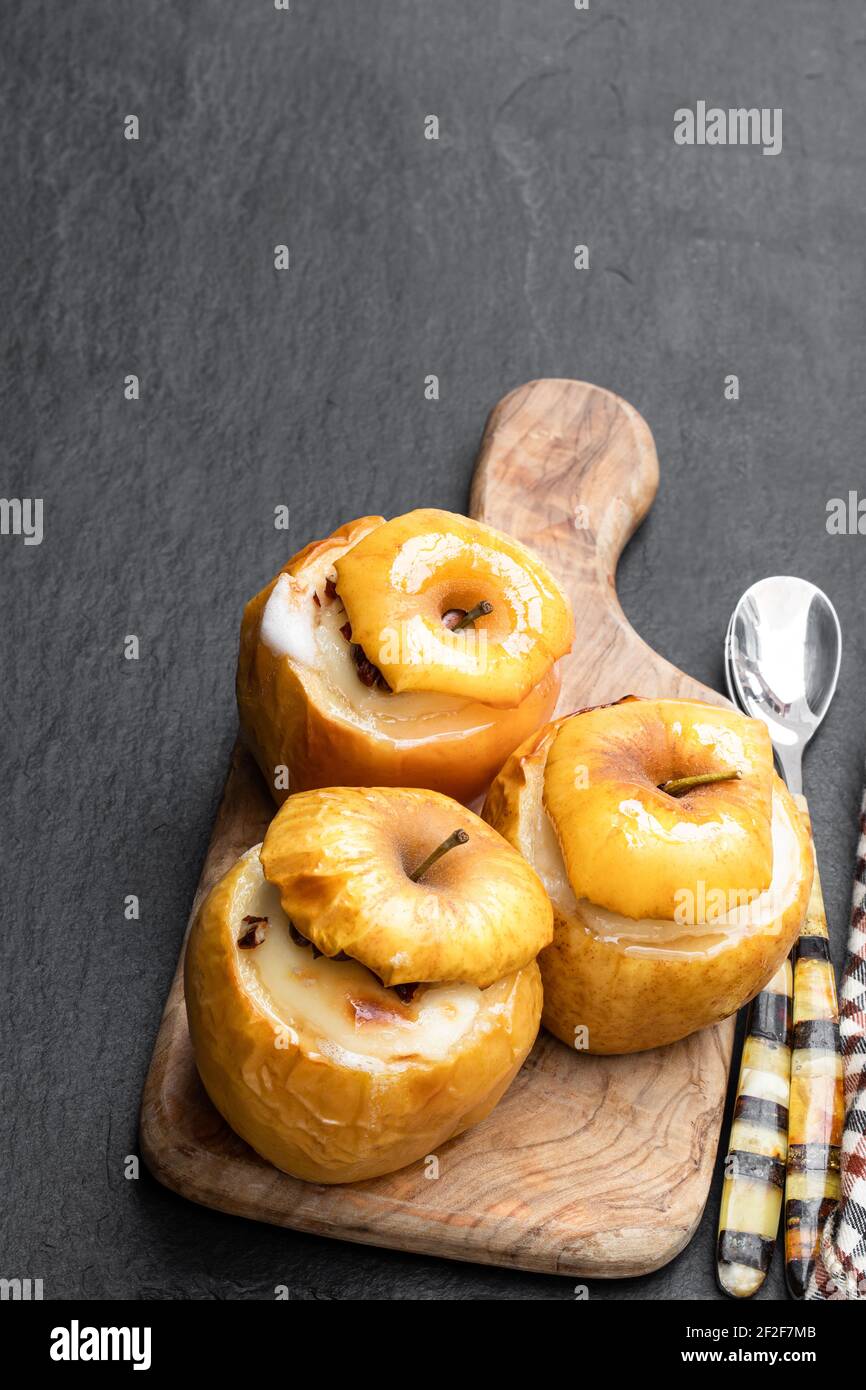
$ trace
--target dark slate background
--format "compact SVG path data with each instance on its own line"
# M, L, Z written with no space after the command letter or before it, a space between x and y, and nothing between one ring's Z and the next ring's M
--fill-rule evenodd
M307 1299L571 1299L573 1282L352 1247L243 1222L187 1205L150 1179L124 1180L123 1156L135 1151L138 1100L235 732L233 664L241 605L287 558L272 508L291 506L291 551L354 514L466 505L474 453L487 411L511 387L542 374L586 378L624 394L651 423L663 468L659 500L620 565L619 592L633 624L653 646L701 680L719 686L724 625L741 589L766 573L796 571L823 586L838 607L846 643L839 694L806 765L836 960L844 938L866 733L862 599L866 537L826 534L827 499L865 486L864 168L866 16L859 1L592 0L589 13L564 0L294 0L288 15L266 0L103 0L69 4L4 1L1 11L2 494L45 498L45 541L37 548L0 536L4 758L4 979L9 984L3 1276L44 1277L46 1297L270 1298L278 1282ZM673 111L702 97L712 104L784 107L783 153L674 146ZM718 1175L700 1231L686 1252L655 1276L591 1287L593 1299L712 1299ZM591 271L572 270L572 246L590 244ZM124 894L141 896L141 923L123 920ZM123 401L123 376L140 374L142 400ZM124 634L140 635L141 661L122 660ZM273 246L290 245L291 272L274 272ZM140 142L121 138L125 114L140 116ZM723 377L740 375L740 402L723 400ZM426 374L441 376L441 401L424 401ZM423 140L425 114L441 119L439 143ZM778 1265L762 1296L784 1296Z

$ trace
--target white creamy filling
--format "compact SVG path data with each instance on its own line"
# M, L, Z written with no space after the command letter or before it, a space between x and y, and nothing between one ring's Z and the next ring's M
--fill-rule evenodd
M315 606L311 589L306 588L284 572L278 578L267 601L262 617L260 632L261 639L276 656L286 656L303 666L315 665L317 654L313 617Z
M341 1064L375 1069L416 1059L442 1060L473 1027L483 1002L479 988L464 984L439 984L420 989L411 1003L403 1004L393 989L386 989L370 971L354 961L336 961L320 956L314 960L311 948L297 945L291 939L288 920L280 905L278 891L260 875L257 886L237 907L237 920L230 925L236 942L245 929L242 919L246 914L269 918L264 942L251 949L236 949L242 984L261 1010L272 1017L276 1028L286 1028L297 1038L304 1037L323 1054L338 1054Z
M543 774L531 780L523 795L535 793L534 831L531 842L532 862L560 915L570 922L580 921L599 938L618 945L628 954L659 954L672 949L679 954L713 954L732 940L763 929L783 913L798 891L800 858L799 841L783 800L774 793L772 818L773 876L770 886L749 903L732 906L729 910L709 913L711 920L695 924L685 921L628 918L584 899L577 900L569 882L557 835L541 801ZM717 900L710 889L703 905L713 909Z

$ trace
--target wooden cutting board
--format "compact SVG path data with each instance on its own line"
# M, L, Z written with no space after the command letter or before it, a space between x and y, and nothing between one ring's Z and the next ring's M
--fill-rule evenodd
M187 1198L230 1213L340 1239L569 1276L616 1277L645 1273L666 1263L685 1246L699 1222L708 1192L722 1115L733 1036L733 1019L668 1048L621 1058L580 1055L543 1033L503 1101L485 1122L441 1149L438 1179L427 1179L423 1162L390 1176L342 1187L305 1184L278 1172L233 1135L210 1104L197 1077L185 1016L181 955L159 1032L142 1102L140 1132L143 1157L157 1179ZM616 598L615 569L622 549L648 510L657 489L658 465L651 433L640 415L622 399L595 386L568 380L540 380L516 389L493 410L485 429L472 487L471 515L513 534L539 551L570 594L576 620L575 650L565 662L560 713L627 694L695 696L726 703L655 654L631 629ZM233 757L193 909L239 854L260 840L273 810L265 784L240 746Z

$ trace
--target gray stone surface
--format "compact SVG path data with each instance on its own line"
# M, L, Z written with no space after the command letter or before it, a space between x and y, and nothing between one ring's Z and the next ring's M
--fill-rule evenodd
M864 463L864 13L855 1L592 0L587 13L562 0L294 1L287 15L265 0L3 5L0 237L4 351L2 493L45 498L43 545L1 536L5 982L8 986L2 1275L44 1277L46 1297L269 1298L279 1282L308 1299L570 1299L571 1282L330 1243L234 1220L181 1202L150 1179L124 1180L124 1156L135 1151L139 1095L234 736L233 661L241 604L285 559L286 537L272 527L273 506L290 505L292 550L352 515L430 505L464 509L476 443L488 408L511 387L538 375L578 376L618 390L646 415L663 464L660 498L622 563L619 589L629 618L652 645L698 678L718 686L724 624L741 589L768 572L797 572L824 586L839 608L846 645L839 695L808 762L807 778L837 962L844 937L866 732L863 582L866 536L828 536L826 500L866 486ZM673 110L697 101L784 108L784 152L675 147ZM699 1235L671 1266L643 1280L591 1286L593 1299L712 1299L718 1176ZM291 272L277 275L271 257L276 242L291 247ZM591 245L591 271L572 270L575 243ZM141 896L141 923L124 921L124 894ZM141 401L123 401L123 377L141 375ZM441 375L441 401L424 401L425 374ZM141 660L121 659L126 633L140 635ZM723 377L739 374L741 400L723 400ZM142 122L137 144L121 138L126 113ZM439 143L422 139L427 113L441 119ZM765 1296L783 1296L778 1263Z

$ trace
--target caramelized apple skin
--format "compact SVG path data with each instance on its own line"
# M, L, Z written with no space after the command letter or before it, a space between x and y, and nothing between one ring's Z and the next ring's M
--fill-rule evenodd
M619 946L595 936L576 911L571 920L554 910L554 941L539 957L544 992L543 1025L567 1046L583 1045L583 1036L575 1030L586 1029L584 1049L593 1054L618 1054L642 1051L672 1043L728 1017L757 994L775 974L798 937L808 901L811 873L804 877L798 897L768 929L750 938L735 940L712 957L701 953L701 944L692 938L695 954L691 956L684 945L677 958L627 955Z
M305 1033L301 1025L280 1030L277 1023L243 986L234 931L261 873L257 846L236 862L203 903L190 932L185 961L186 1010L198 1069L211 1101L235 1132L266 1160L295 1177L326 1185L370 1179L414 1163L487 1116L504 1093L530 1051L538 1030L541 1005L541 980L535 961L484 990L476 1023L442 1058L415 1056L381 1066L363 1065Z
M238 700L243 733L278 805L291 793L333 785L360 786L368 785L421 787L439 791L467 805L482 796L514 746L553 713L560 688L559 671L553 670L516 710L478 710L482 722L470 731L400 742L377 735L339 718L323 705L316 683L259 645L244 668L243 689L239 678ZM275 787L275 767L289 767L289 788Z

